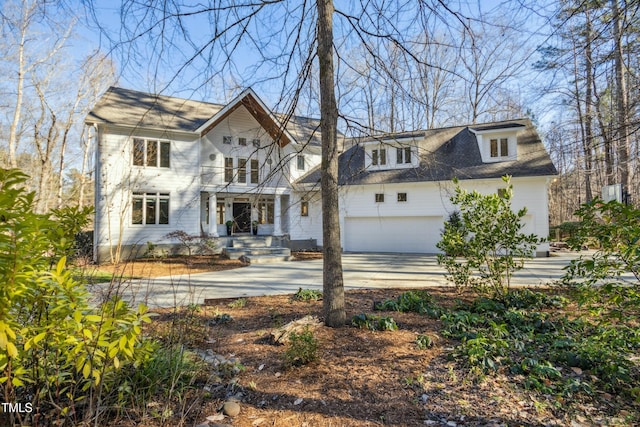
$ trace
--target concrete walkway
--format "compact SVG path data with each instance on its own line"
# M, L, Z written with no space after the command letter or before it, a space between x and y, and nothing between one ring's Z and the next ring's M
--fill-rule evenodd
M267 295L288 294L296 292L298 288L322 290L322 260L285 262L276 264L252 265L238 269L216 272L153 278L122 283L119 291L127 299L133 302L144 302L150 307L169 307L192 304L202 304L205 299L232 298ZM451 285L445 278L446 270L438 265L434 255L349 253L343 255L344 284L346 289L379 288L423 288L434 286ZM524 269L518 272L513 279L513 285L542 285L558 279L564 274L562 268L579 255L568 253L560 253L548 258L539 258L526 261ZM95 291L104 292L103 286L96 286Z

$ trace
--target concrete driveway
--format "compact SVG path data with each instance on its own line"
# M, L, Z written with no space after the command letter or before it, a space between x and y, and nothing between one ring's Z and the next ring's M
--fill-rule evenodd
M170 307L195 303L200 305L205 299L232 298L251 296L286 294L294 293L298 288L322 290L322 260L314 261L297 261L274 264L251 265L243 268L225 271L153 278L122 283L120 291L125 298L134 302L144 302L151 307ZM432 286L451 285L446 281L444 268L438 266L436 257L432 255L398 254L345 253L343 257L344 282L346 289L369 288L426 288ZM566 253L561 253L548 258L539 258L526 261L524 269L518 272L513 280L513 285L540 285L559 279L563 273L562 268L579 255ZM95 290L100 292L102 287Z

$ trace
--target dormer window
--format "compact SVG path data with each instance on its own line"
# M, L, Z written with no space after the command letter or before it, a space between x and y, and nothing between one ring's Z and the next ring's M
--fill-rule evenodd
M492 158L505 157L509 156L508 143L508 138L501 138L497 139L490 139L490 154Z
M376 166L381 165L385 165L387 164L386 153L386 149L382 148L380 149L376 149L372 150L372 165Z
M403 164L410 164L411 162L411 147L398 147L397 150L397 155L396 162L398 165Z

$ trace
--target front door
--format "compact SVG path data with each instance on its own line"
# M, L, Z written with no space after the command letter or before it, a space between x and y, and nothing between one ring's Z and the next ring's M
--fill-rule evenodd
M233 202L233 215L236 226L235 231L240 233L245 232L251 232L251 203L243 203Z

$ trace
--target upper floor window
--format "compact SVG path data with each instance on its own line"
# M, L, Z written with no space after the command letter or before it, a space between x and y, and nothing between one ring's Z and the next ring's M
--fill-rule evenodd
M375 202L379 203L383 203L384 201L384 194L382 193L376 193L375 196Z
M238 183L241 183L246 184L247 178L247 159L245 158L238 158L238 171L237 175L238 179L237 178Z
M250 183L253 184L258 184L259 182L259 161L256 159L251 159L250 164L251 171L250 172Z
M223 136L223 144L231 144L232 142L232 137L230 136Z
M297 158L297 169L300 170L305 170L305 156L303 155L298 155Z
M396 150L396 163L399 164L410 164L412 160L411 157L411 147L398 147Z
M386 153L386 149L382 148L380 149L376 149L372 150L372 165L376 166L377 165L385 165L387 164Z
M505 157L509 156L508 147L508 138L502 138L498 139L490 139L490 155L492 158L501 157Z
M138 166L158 167L169 168L170 166L170 142L166 141L150 140L135 138L133 142L133 165Z
M247 146L247 142L246 138L239 138L238 140L238 144L241 146Z
M233 176L234 172L233 165L233 158L227 156L224 160L224 176L225 182L229 183L233 182Z
M254 148L260 148L261 142L260 144L260 139L253 139L252 143Z
M301 216L305 216L305 217L309 215L309 202L304 200L302 201L301 202Z
M400 202L406 202L407 200L407 193L401 192L403 193L397 193L397 201Z
M164 225L169 224L169 193L141 193L133 193L132 200L132 224L137 225Z

